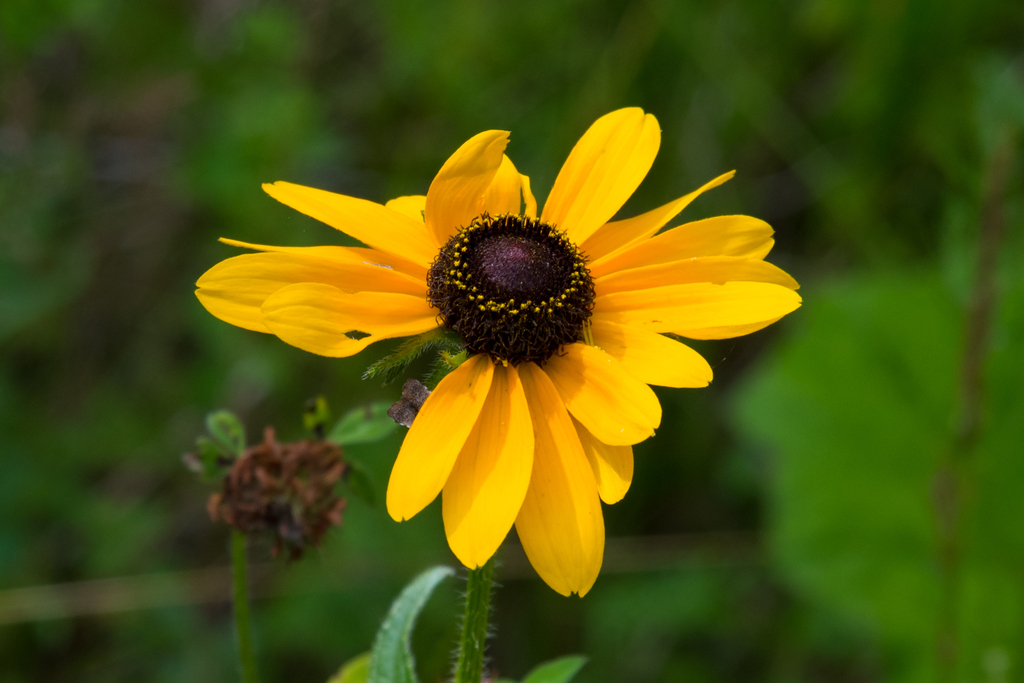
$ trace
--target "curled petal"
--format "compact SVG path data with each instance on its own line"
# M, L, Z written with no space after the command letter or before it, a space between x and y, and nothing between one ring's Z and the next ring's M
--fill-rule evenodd
M421 333L436 327L434 313L422 298L403 294L380 292L348 293L329 285L317 283L300 283L281 288L268 297L261 307L262 319L264 326L287 343L315 354L332 357L346 357L355 354L371 343L385 338L406 336Z
M384 267L365 263L342 247L313 247L313 255L299 251L290 253L270 252L242 255L227 259L210 268L198 281L196 294L203 306L216 317L233 325L260 332L269 332L263 321L262 306L271 295L286 286L302 283L322 283L347 292L364 291L394 292L423 297L425 289L423 282Z
M418 222L422 223L424 222L426 195L411 195L407 196L398 197L387 202L384 206Z
M503 162L505 149L508 142L508 132L492 130L478 134L466 142L447 160L433 180L426 196L425 209L426 227L433 239L435 249L442 245L461 227L467 226L481 211L483 198Z
M521 214L523 182L522 178L511 161L507 156L503 156L502 162L482 198L479 213L486 211L493 216L506 213Z

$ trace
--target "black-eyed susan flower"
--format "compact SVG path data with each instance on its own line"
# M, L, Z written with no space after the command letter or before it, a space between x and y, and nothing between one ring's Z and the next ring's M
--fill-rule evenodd
M556 592L585 594L596 580L603 558L604 530L601 502L615 503L626 494L633 472L632 446L652 435L661 422L661 405L648 385L702 388L712 380L712 369L698 353L674 338L719 339L743 335L767 326L801 305L795 280L764 260L773 244L771 227L748 216L724 216L686 223L660 233L697 195L730 179L730 172L663 206L633 218L611 220L647 175L661 143L656 118L632 107L599 118L575 146L561 170L540 216L528 180L505 154L508 132L488 130L469 139L445 162L424 196L404 196L382 204L283 182L263 186L270 196L363 242L367 247L275 247L223 241L259 251L221 261L199 279L197 297L214 316L244 328L274 334L289 344L323 356L350 357L380 339L420 334L442 325L460 334L469 357L438 384L419 410L392 469L386 507L396 521L412 518L442 493L445 531L454 554L469 568L479 567L491 557L514 524L534 569Z

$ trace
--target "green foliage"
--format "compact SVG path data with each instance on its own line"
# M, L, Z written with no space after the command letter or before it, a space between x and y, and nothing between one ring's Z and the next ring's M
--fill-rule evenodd
M984 429L975 449L957 453L964 314L935 272L913 274L853 278L816 290L803 310L795 334L744 388L738 400L738 423L752 439L769 447L772 455L770 501L772 550L788 580L815 600L875 629L885 644L892 680L922 682L936 678L937 650L945 636L955 640L958 680L978 680L987 675L983 663L999 652L1019 662L1024 634L1024 544L1017 521L1024 518L1024 501L1018 486L1024 479L1024 461L1019 456L1024 437L1024 366L1018 360L1024 352L1024 278L1011 276L994 329L994 346L985 368ZM952 557L944 555L942 518L954 513L959 538ZM1019 239L1003 254L1007 266L1024 258ZM945 480L951 466L954 484Z
M196 440L198 467L192 464L197 461L186 459L186 465L199 474L203 482L208 483L220 480L226 472L234 458L234 454L230 452L220 443L206 437L200 437Z
M577 655L563 657L537 666L523 679L522 683L566 683L574 678L587 661L586 657Z
M46 599L0 630L0 660L10 681L88 679L201 683L236 679L231 630L204 607L158 596L195 596L193 586L166 575L167 587L139 602L118 590L69 601L61 586L81 580L124 581L223 561L223 531L203 515L200 488L173 456L193 447L208 405L228 406L252 429L281 424L280 439L298 438L294 407L321 392L336 406L398 398L359 376L383 343L352 359L324 359L212 318L189 293L207 267L243 252L216 242L220 236L281 245L355 244L340 232L267 198L259 183L283 179L373 200L424 193L446 157L474 133L497 128L512 131L508 153L542 202L577 137L596 117L618 106L638 105L658 116L663 142L654 166L619 218L646 212L735 166L737 179L697 200L678 221L729 213L753 214L775 225L778 243L770 258L800 279L809 303L792 317L795 325L818 308L818 281L883 266L895 272L939 266L957 302L967 302L984 164L1016 109L1024 18L1018 2L803 0L780 7L755 0L552 3L301 2L125 2L121 0L0 0L0 583L5 591L47 585ZM593 661L579 677L597 683L626 680L744 681L893 680L907 648L866 634L878 605L858 603L858 591L828 601L792 578L822 572L820 552L802 566L771 542L772 557L752 549L743 570L727 571L701 554L684 567L625 575L606 571L584 601L565 602L533 579L508 579L496 618L507 645L493 652L498 670L519 672L560 652L584 651ZM910 493L863 494L867 477L815 486L780 486L773 465L736 455L726 396L788 327L778 327L742 339L694 344L715 367L716 382L701 391L657 390L666 414L656 437L636 446L637 467L628 497L605 510L611 566L616 536L654 544L660 535L704 538L725 530L778 539L792 527L776 510L815 510L822 498L857 499L862 515ZM439 504L398 525L381 510L354 504L320 553L272 579L281 596L256 602L254 616L266 681L325 680L352 648L369 642L405 577L448 559ZM1005 456L974 459L966 497L968 534L1003 539L983 546L995 563L1017 554L1021 542L1014 510L1004 506L1021 479ZM993 340L985 431L980 453L1023 441L1012 433L1024 354L1006 340L1020 325L1021 306L1006 298ZM850 522L833 514L819 520L821 543L874 545L863 566L910 552L883 519L849 537ZM381 441L345 449L376 482L385 482L401 440L398 431ZM963 623L968 639L984 640L1016 618L1012 586L1007 598ZM426 608L416 629L431 642L455 640L444 595ZM893 418L876 427L875 436L918 450L916 423ZM413 642L425 680L440 680L450 659ZM931 525L929 488L918 485L905 529ZM986 663L1008 662L1011 681L1023 669L1016 644L986 651ZM1020 196L1008 202L1008 231L1020 234ZM110 610L62 620L41 617L91 606ZM877 284L883 303L904 291Z
M327 683L366 683L368 678L369 668L371 653L366 653L354 658L341 667L337 674L331 677Z
M345 476L350 492L364 501L369 507L375 507L377 500L376 486L370 472L362 462L346 455L346 464L347 468Z
M371 654L367 683L415 683L419 680L416 674L410 640L416 619L433 591L442 580L454 575L454 570L448 567L434 567L423 572L410 583L395 600L376 637Z
M207 429L212 438L202 435L196 439L196 453L183 455L183 461L186 467L200 476L204 483L219 481L230 467L232 462L244 452L245 446L244 428L236 416L228 411L210 412L206 418Z
M441 566L426 570L409 583L392 604L388 614L379 629L371 652L350 660L327 683L418 683L416 668L411 647L411 638L417 617L439 583L454 574L453 569ZM566 656L537 666L527 674L521 683L568 683L588 660L582 656ZM477 581L474 589L474 578L470 577L470 594L467 598L466 624L471 614L475 617L488 615L493 565L493 561L475 572L486 572L485 582ZM470 657L465 657L465 643L460 648L455 680L480 680L483 647L476 647ZM484 619L481 631L472 626L463 637L479 644L483 641L487 627ZM506 679L499 679L508 683L514 683ZM473 590L481 594L473 596Z
M355 408L349 411L339 420L327 435L327 440L342 446L375 442L387 437L395 431L396 423L386 414L391 404L386 402L378 402Z
M244 427L236 416L229 411L223 410L208 414L206 420L207 429L215 441L226 449L232 456L237 457L243 453L246 444Z

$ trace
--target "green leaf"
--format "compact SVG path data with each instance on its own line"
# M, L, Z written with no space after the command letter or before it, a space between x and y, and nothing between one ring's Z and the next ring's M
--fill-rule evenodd
M385 402L377 402L372 404L353 409L344 415L335 425L326 438L333 443L344 446L361 443L375 442L388 436L396 429L396 422L386 414L392 404Z
M207 429L214 439L225 447L235 457L240 456L245 449L245 433L244 428L238 418L233 413L224 410L208 413L206 420Z
M336 674L329 679L327 683L366 683L368 675L371 653L365 653L352 659L344 665L341 668Z
M368 470L360 461L346 458L346 464L348 467L346 474L346 478L349 489L352 494L360 498L371 507L374 507L376 503L376 487L372 478Z
M573 655L560 658L537 666L523 679L523 683L565 683L571 680L587 661L587 657L580 655Z
M221 479L229 468L231 461L235 458L234 453L229 452L225 446L206 437L199 437L196 442L201 469L199 473L204 482L209 482Z
M410 639L415 620L435 588L442 580L455 574L450 567L438 566L424 571L406 587L392 605L388 615L379 629L373 647L369 667L368 683L416 683L415 666L410 645Z
M321 396L316 397L307 402L303 415L303 420L304 428L309 431L318 433L318 437L322 437L322 431L326 426L330 419L330 411L325 397Z
M437 349L448 351L458 351L461 347L462 341L458 336L438 326L437 328L407 340L392 354L376 362L365 371L362 379L382 379L384 384L388 384L402 374L411 363L424 353Z

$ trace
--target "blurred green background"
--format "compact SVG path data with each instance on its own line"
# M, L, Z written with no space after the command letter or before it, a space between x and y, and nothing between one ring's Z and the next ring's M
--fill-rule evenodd
M301 408L306 398L324 393L337 413L371 400L396 400L399 388L359 379L385 347L343 361L319 358L211 318L192 296L193 282L209 266L237 252L215 238L293 245L343 243L344 236L269 199L259 183L284 179L379 201L425 191L440 163L469 136L491 127L513 131L509 153L543 199L575 140L599 114L636 104L658 116L664 134L660 156L623 216L651 209L734 167L737 179L699 199L684 218L743 212L767 219L778 233L771 259L800 280L806 305L782 323L744 339L695 344L716 369L709 389L659 391L666 417L656 437L636 448L636 477L626 500L605 510L609 538L606 570L584 600L561 598L536 578L508 539L494 614L493 668L515 678L541 660L578 651L591 657L579 681L1022 681L1024 676L1024 218L1020 129L1024 119L1024 9L1017 0L892 0L500 2L175 0L1 0L0 5L0 681L237 681L226 584L227 530L206 517L204 488L180 465L210 410L226 407L243 416L252 442L271 423L285 439L302 437ZM255 548L257 645L264 681L324 681L346 659L367 650L377 625L402 585L430 563L455 563L444 541L439 504L399 526L383 510L352 499L342 528L298 564L270 563L269 545ZM454 639L458 582L448 582L427 607L414 640L423 681L441 680ZM381 494L402 435L349 451L368 465Z

